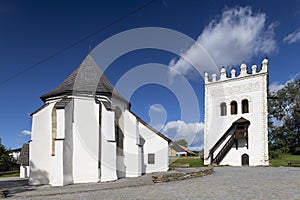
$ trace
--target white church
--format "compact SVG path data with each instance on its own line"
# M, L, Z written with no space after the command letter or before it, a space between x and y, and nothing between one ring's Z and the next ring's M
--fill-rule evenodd
M132 112L130 110L130 104L112 85L89 54L81 64L66 80L53 90L40 97L44 103L39 109L32 113L32 133L29 148L29 159L30 171L29 184L33 185L48 184L55 186L60 186L77 183L113 181L123 177L137 177L147 173L168 171L169 161L169 152L168 144L172 141L150 126ZM268 120L267 99L268 77L268 59L264 59L260 71L255 64L249 70L244 62L237 73L233 68L229 77L223 66L218 79L216 74L212 74L211 79L208 73L204 74L205 84L205 119L204 142L204 164L228 165L235 166L258 166L269 165L268 150Z
M249 70L244 62L237 73L235 69L230 71L231 76L228 76L225 67L222 68L217 80L217 74L212 74L211 79L208 73L205 73L205 119L204 142L204 164L226 165L235 166L264 166L269 165L268 150L268 118L267 101L268 79L268 59L264 59L259 72L255 64Z
M145 173L160 172L164 172L168 170L169 161L168 154L168 145L171 140L151 127L132 112L130 110L130 103L119 94L101 71L91 56L89 54L81 64L66 80L53 90L40 97L45 104L32 114L32 133L30 143L30 156L29 160L30 170L29 184L33 185L48 184L55 186L61 186L75 183L98 182L113 181L123 177L138 177Z

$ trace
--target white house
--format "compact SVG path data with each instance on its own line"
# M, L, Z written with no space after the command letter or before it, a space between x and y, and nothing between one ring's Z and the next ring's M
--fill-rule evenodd
M15 160L19 160L18 159L20 155L21 149L23 148L18 148L10 150L10 151L9 155Z
M231 70L231 76L227 77L226 69L223 67L220 74L220 78L217 81L217 74L212 74L211 80L207 72L205 75L205 119L204 142L204 164L230 165L235 166L248 165L252 166L265 165L269 165L268 150L268 121L267 98L268 76L268 59L264 59L260 71L257 70L257 66L253 65L250 71L244 62L241 66L237 76L234 69Z
M17 162L17 164L21 165L20 166L20 178L28 178L30 170L29 167L29 144L23 144L22 148L21 148L20 152Z
M169 156L172 157L190 156L195 156L196 154L192 151L190 150L186 147L176 143L174 143L169 146Z
M29 184L34 185L45 184L49 184L53 186L59 186L76 183L111 181L124 177L137 177L146 173L168 171L168 147L169 139L154 129L130 111L130 103L119 94L101 71L91 56L89 54L77 69L62 83L58 87L41 97L44 103L44 105L32 114L32 132L30 144L30 171Z

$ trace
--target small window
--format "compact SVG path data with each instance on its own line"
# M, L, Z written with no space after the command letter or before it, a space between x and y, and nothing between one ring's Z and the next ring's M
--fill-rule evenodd
M245 100L242 100L242 113L249 113L249 104L247 99L243 99Z
M237 114L237 102L236 101L232 101L231 104L231 113L232 115Z
M220 112L221 116L226 116L227 114L226 103L224 102L220 104L220 110L221 114Z
M148 154L148 164L155 164L155 154Z

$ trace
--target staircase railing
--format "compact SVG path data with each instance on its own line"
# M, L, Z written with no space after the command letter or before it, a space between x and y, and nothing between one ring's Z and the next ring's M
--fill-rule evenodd
M229 151L235 142L238 149L238 139L246 138L247 147L248 149L248 126L250 125L250 121L246 120L245 118L241 117L241 118L234 122L232 124L229 128L215 144L210 150L207 159L211 158L211 164L214 163L219 164ZM232 134L221 150L219 152L216 157L214 157L214 153L228 137L231 133Z
M220 151L217 155L213 160L212 163L214 163L219 164L222 160L232 147L234 145L235 141L235 134L232 134L232 135Z

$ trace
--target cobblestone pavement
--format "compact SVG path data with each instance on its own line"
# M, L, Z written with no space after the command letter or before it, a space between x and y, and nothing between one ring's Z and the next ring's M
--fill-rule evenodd
M173 182L154 184L151 183L151 176L147 175L142 178L137 178L120 180L114 183L83 184L79 184L71 186L61 187L51 187L47 186L31 188L32 191L21 192L16 191L16 194L8 199L99 199L187 199L252 199L295 199L300 200L300 168L278 167L217 167L214 174L203 177ZM135 187L126 187L126 185L131 185Z

